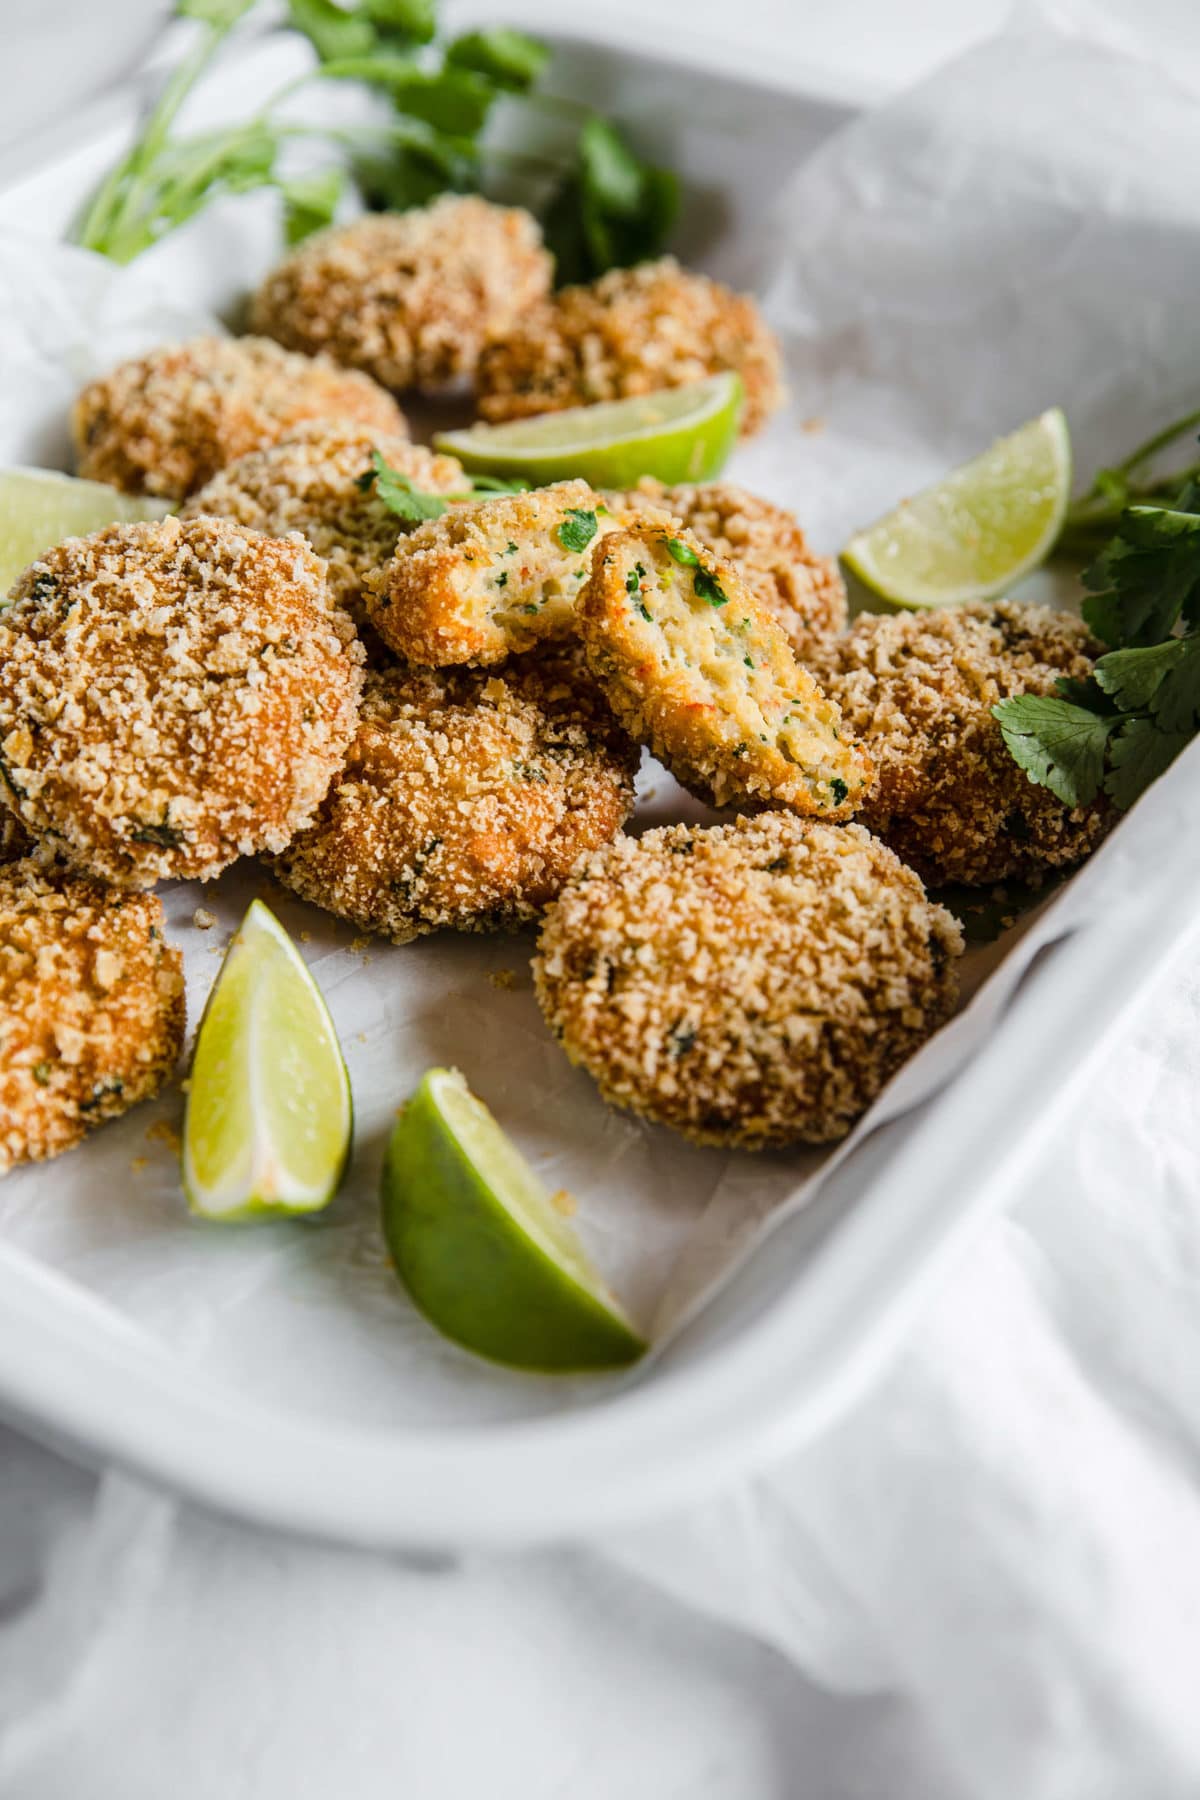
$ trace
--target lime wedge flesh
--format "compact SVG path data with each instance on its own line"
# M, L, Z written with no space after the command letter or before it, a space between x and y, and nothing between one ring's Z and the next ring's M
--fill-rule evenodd
M437 435L436 447L457 457L468 472L522 478L537 486L569 478L582 478L598 488L627 488L645 474L669 483L709 480L720 472L736 442L742 401L742 381L730 371L696 383L623 400L563 410L501 425L482 425Z
M1007 591L1048 556L1061 530L1071 488L1071 448L1066 418L1058 408L1047 411L851 539L843 551L843 561L868 588L893 605L906 608L933 608L992 598Z
M646 1347L587 1259L575 1233L502 1130L456 1069L432 1069L425 1076L393 1128L382 1177L383 1230L398 1273L418 1307L439 1331L483 1357L518 1368L561 1372L623 1367L641 1355Z
M327 1205L337 1190L348 1157L353 1123L350 1086L333 1025L319 990L284 929L261 900L252 903L224 959L201 1022L194 1055L184 1131L183 1180L190 1210L210 1220L235 1221L313 1212Z
M0 601L6 596L21 573L35 560L67 537L88 535L112 523L161 518L170 510L166 502L125 494L112 487L46 470L17 468L0 471Z

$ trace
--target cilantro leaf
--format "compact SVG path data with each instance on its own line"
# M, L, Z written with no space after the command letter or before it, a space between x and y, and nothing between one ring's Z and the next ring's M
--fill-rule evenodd
M451 136L472 137L483 127L496 94L494 88L478 74L466 68L445 67L439 74L415 69L411 65L384 80L397 109Z
M367 55L376 44L376 32L369 19L361 14L346 11L333 0L287 0L288 14L291 24L309 40L322 64Z
M1035 784L1047 787L1065 805L1074 808L1089 805L1100 791L1109 736L1118 720L1101 717L1060 697L1026 694L1003 700L990 709L1000 724L1007 749Z
M597 518L594 510L571 508L566 513L563 520L556 529L555 535L561 547L572 552L580 552L586 549L596 535L598 528Z
M678 212L680 193L677 178L670 172L641 163L614 127L595 115L581 129L576 152L576 165L553 199L544 218L546 242L555 256L558 284L587 280L609 268L651 259L661 251Z
M1200 638L1175 636L1158 645L1109 652L1096 663L1095 681L1123 713L1150 711L1159 729L1169 733L1194 731L1200 723Z
M666 541L666 547L672 559L681 566L690 567L698 567L700 560L698 554L689 546L681 540L669 537Z
M1194 735L1191 731L1171 732L1161 730L1155 721L1142 717L1134 717L1123 724L1112 740L1109 751L1110 769L1104 783L1105 791L1118 807L1125 810L1166 770Z
M363 10L371 21L390 37L394 35L421 44L430 42L436 34L436 0L363 0Z
M1082 576L1090 597L1083 605L1084 618L1103 639L1115 647L1153 645L1169 636L1182 613L1194 620L1200 611L1200 513L1140 505L1123 512L1117 534Z
M290 248L314 232L332 223L344 190L345 180L342 169L332 168L312 174L294 177L280 185L284 202L285 236Z
M417 523L441 517L447 509L448 501L445 497L419 490L409 478L390 466L380 452L374 451L372 455L372 467L360 477L358 485L366 492L372 488L386 507L399 518L408 523Z
M549 49L537 40L517 30L503 27L467 32L453 40L446 49L446 61L453 65L469 69L485 76L496 85L514 91L526 91L540 78L549 60Z
M694 577L694 589L698 597L707 601L712 606L718 608L728 603L728 596L714 576L702 568L697 568Z

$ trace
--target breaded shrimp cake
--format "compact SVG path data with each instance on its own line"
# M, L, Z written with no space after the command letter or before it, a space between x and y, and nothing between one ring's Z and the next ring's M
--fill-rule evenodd
M374 452L378 450L389 466L423 492L450 496L469 491L469 482L457 460L393 436L382 435L360 425L315 422L281 442L250 452L215 475L182 509L181 517L218 516L277 538L297 530L326 563L332 597L359 623L365 618L363 591L366 577L390 559L399 539L414 528L383 504L372 481Z
M21 1162L54 1156L74 1146L89 1130L158 1092L176 1065L184 1032L184 986L180 954L165 943L162 906L154 896L117 894L90 880L49 874L27 860L0 869L0 1176Z
M675 516L712 554L731 563L767 612L780 624L796 655L802 662L815 643L846 628L846 591L835 559L818 556L792 513L729 482L667 486L647 476L634 489L607 497L612 508L634 525L638 514Z
M1082 860L1111 826L1111 810L1102 804L1074 811L1029 779L1009 754L990 708L1002 698L1023 693L1053 694L1058 676L1086 678L1100 649L1080 619L1045 607L1002 602L892 615L862 615L848 634L817 651L812 667L841 708L847 727L861 737L878 768L877 784L863 808L862 818L930 883L991 883L1014 877L1026 878Z
M355 729L363 655L348 617L331 606L323 564L300 538L270 539L225 521L169 519L159 523L113 526L88 538L68 539L24 572L0 621L0 780L7 802L37 837L48 839L71 866L125 888L146 888L162 878L212 878L239 855L282 848L310 820L340 764Z
M397 544L394 556L368 583L365 597L368 620L391 648L412 663L437 667L463 663L490 664L547 639L571 636L578 594L590 571L595 546L617 523L585 482L571 481L450 511L418 527Z
M945 910L927 900L919 879L863 827L833 827L779 811L715 827L670 826L618 841L581 863L546 916L534 963L535 987L545 1018L572 1062L587 1068L607 1100L706 1144L759 1149L802 1141L821 1143L843 1136L901 1065L953 1013L957 988L954 960L963 948L960 926Z
M495 423L685 385L726 370L736 370L743 384L742 436L754 435L783 401L780 347L753 300L667 258L611 270L590 285L565 287L552 300L523 312L508 336L497 336L480 357L476 383L481 415Z
M389 389L439 391L474 373L481 346L489 336L509 331L550 290L553 266L535 219L523 209L497 206L475 196L447 196L425 207L394 214L372 214L308 239L267 276L252 305L253 328L296 350L330 353L339 363L364 370Z
M83 389L73 408L72 427L80 475L111 484L130 493L145 493L178 502L204 485L220 469L263 443L275 442L314 418L357 423L382 434L406 435L405 419L391 396L364 375L337 367L331 360L290 354L266 338L206 338L164 347L124 363Z
M538 915L560 888L577 857L614 837L632 808L636 754L575 657L542 653L536 658L515 659L496 671L379 670L368 674L358 735L314 825L296 839L275 865L279 877L303 898L400 943L442 927L477 931L512 928Z
M684 784L715 804L780 804L831 819L842 819L860 807L872 773L865 753L843 729L838 709L797 662L779 626L760 606L731 564L717 560L691 533L660 525L606 536L596 555L592 575L580 597L577 618L587 660L621 722L637 741L647 744Z

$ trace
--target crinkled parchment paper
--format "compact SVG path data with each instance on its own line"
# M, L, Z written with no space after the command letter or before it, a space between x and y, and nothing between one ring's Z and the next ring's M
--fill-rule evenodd
M955 81L935 82L842 130L797 171L774 170L782 198L760 240L761 291L786 343L792 404L762 439L739 453L731 474L794 506L823 548L989 438L1056 401L1066 405L1086 467L1194 403L1200 365L1196 167L1200 165L1200 108L1123 52L1032 21L958 64ZM331 1005L349 1064L358 1119L353 1164L344 1191L322 1219L251 1229L214 1229L187 1219L176 1174L179 1088L105 1129L76 1153L0 1182L0 1228L6 1240L82 1282L208 1371L262 1397L349 1423L501 1418L574 1403L606 1384L544 1381L497 1372L444 1344L412 1310L384 1260L375 1198L383 1143L395 1107L431 1062L456 1062L551 1184L578 1196L580 1228L597 1261L643 1323L668 1329L783 1207L800 1205L825 1155L721 1155L604 1109L588 1076L571 1069L540 1020L528 975L532 937L439 937L396 948L292 900L250 862L210 886L165 890L171 939L184 949L193 1027L230 935L252 895L263 894L298 939ZM211 219L126 272L15 229L0 234L0 460L64 463L66 408L82 380L141 347L204 328L213 266L232 265L252 284L269 256L274 219L251 204L234 224ZM938 1088L993 1023L1031 948L1132 881L1116 840L1056 901L965 965L968 992L1001 960L1001 974L901 1075L860 1131ZM645 769L643 817L697 814L658 768ZM218 918L207 931L194 918L200 905Z

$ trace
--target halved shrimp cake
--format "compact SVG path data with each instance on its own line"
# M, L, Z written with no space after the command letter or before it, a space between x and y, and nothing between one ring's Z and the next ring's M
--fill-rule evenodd
M368 582L365 598L369 620L387 644L410 663L432 667L496 663L539 642L572 635L577 597L590 572L595 544L617 524L593 490L583 481L566 482L453 510L421 526L398 544L393 558Z
M658 526L610 534L605 540L579 603L578 620L588 662L625 727L668 765L679 780L717 805L774 803L830 819L846 818L861 804L871 781L871 764L860 746L843 733L839 710L797 662L779 626L763 610L732 566L713 557L690 532Z

